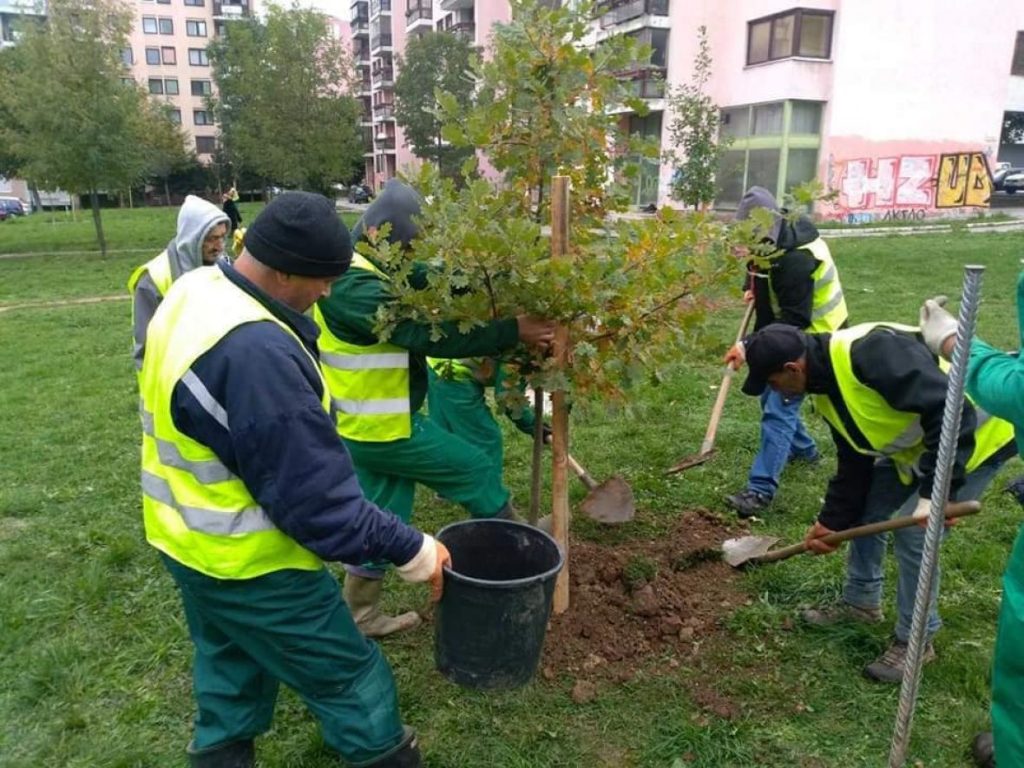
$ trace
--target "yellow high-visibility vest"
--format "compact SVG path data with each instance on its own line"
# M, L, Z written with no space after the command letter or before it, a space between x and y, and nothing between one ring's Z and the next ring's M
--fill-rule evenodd
M918 460L924 452L923 433L919 414L895 410L879 393L859 381L854 373L851 353L853 343L879 327L890 328L897 332L918 333L918 328L887 323L867 323L834 332L831 336L829 348L830 358L843 401L854 423L871 446L866 448L853 439L828 395L816 394L811 396L814 407L837 432L858 452L867 455L890 458L895 464L902 480L909 484ZM978 424L975 434L975 448L965 468L971 472L1013 439L1014 431L1010 423L992 416L975 406Z
M323 561L276 527L239 477L232 473L209 447L178 431L171 414L172 392L181 381L208 413L230 431L230 417L191 370L192 364L240 324L272 321L291 335L319 370L316 360L291 329L254 298L232 283L217 266L194 269L175 282L149 326L146 355L140 377L143 436L141 477L146 538L149 543L183 565L218 579L248 579L282 569L318 570ZM323 383L322 407L329 413L330 403L327 385Z
M409 350L383 341L367 345L353 344L339 339L330 329L319 307L314 306L314 318L321 330L319 344L321 365L330 390L338 432L343 438L367 442L386 442L411 437ZM387 280L386 275L360 254L354 254L350 268L370 271Z

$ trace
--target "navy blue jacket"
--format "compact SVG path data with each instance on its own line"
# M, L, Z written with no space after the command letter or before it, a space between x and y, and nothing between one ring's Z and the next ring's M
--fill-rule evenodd
M422 534L389 512L383 511L363 497L350 456L336 431L334 421L321 406L322 383L312 360L282 328L272 322L255 322L235 328L193 364L191 369L214 401L205 407L181 381L172 392L171 416L178 430L208 447L240 478L277 527L324 560L357 564L381 558L402 566L415 556L422 543ZM318 326L309 318L273 300L223 260L217 265L234 284L258 300L297 334L313 358L317 357Z

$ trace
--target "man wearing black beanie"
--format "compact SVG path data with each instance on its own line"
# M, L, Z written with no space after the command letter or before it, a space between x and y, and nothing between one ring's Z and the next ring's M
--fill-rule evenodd
M202 768L249 768L255 764L254 737L269 729L280 682L294 689L320 722L325 742L352 765L380 768L414 768L421 765L414 732L401 723L392 671L376 646L359 632L324 561L358 561L367 556L390 561L405 580L431 583L435 599L440 597L442 567L451 561L443 545L368 501L361 491L349 454L335 431L330 396L318 364L317 327L304 313L351 264L351 236L326 198L308 193L285 193L268 205L246 232L244 249L234 265L224 262L192 271L174 283L152 320L140 382L143 418L142 485L146 535L179 587L195 652L193 687L198 710L188 754L191 766Z

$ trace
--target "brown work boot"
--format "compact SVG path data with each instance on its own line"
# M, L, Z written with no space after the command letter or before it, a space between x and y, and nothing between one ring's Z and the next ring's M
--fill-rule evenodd
M807 623L817 626L830 626L838 623L857 622L873 624L882 622L885 618L880 607L861 607L843 601L838 604L826 607L807 609L801 612L801 618Z
M898 683L902 681L908 649L908 644L895 640L892 643L880 657L864 668L863 672L866 677L877 682ZM922 664L929 663L937 658L932 642L927 642L922 655Z
M383 579L372 579L358 576L352 573L347 573L344 580L343 596L359 629L368 637L376 638L414 629L423 622L417 612L409 612L394 616L383 614L380 610L379 604L383 588Z
M990 732L983 732L976 735L972 743L972 755L976 765L980 768L996 768L994 752L993 734Z

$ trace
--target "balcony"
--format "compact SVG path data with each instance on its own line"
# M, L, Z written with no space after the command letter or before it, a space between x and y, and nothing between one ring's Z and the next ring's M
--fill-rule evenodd
M596 12L600 14L600 27L603 29L627 22L645 15L668 16L669 10L669 0L614 0L599 4Z
M391 10L391 0L371 0L370 5L370 10L369 15L371 18L384 13L390 14Z
M394 73L393 67L374 70L372 73L372 82L374 86L393 85Z
M369 31L369 15L360 15L362 16L353 17L350 23L353 37L362 37L368 35Z
M407 9L406 16L406 24L409 31L419 30L421 27L430 30L433 28L433 22L432 3L423 0L419 0L418 4Z
M248 3L243 0L213 0L213 19L238 19L243 18L249 15L249 8Z
M466 40L472 44L475 40L476 25L474 21L462 21L447 27L445 31L449 32Z
M370 37L370 51L377 51L381 49L390 49L392 45L392 36L390 32L376 35Z
M375 137L376 150L384 150L393 151L396 147L396 141L395 136L379 136Z
M445 11L454 11L474 8L474 0L442 0L441 5L441 9Z
M630 95L645 99L658 99L665 98L667 69L661 67L649 67L620 75L621 79L627 81L627 90Z
M382 103L374 106L373 111L373 117L375 121L390 120L394 118L394 103Z
M371 79L366 77L362 77L357 83L357 93L360 95L369 95L371 91Z

